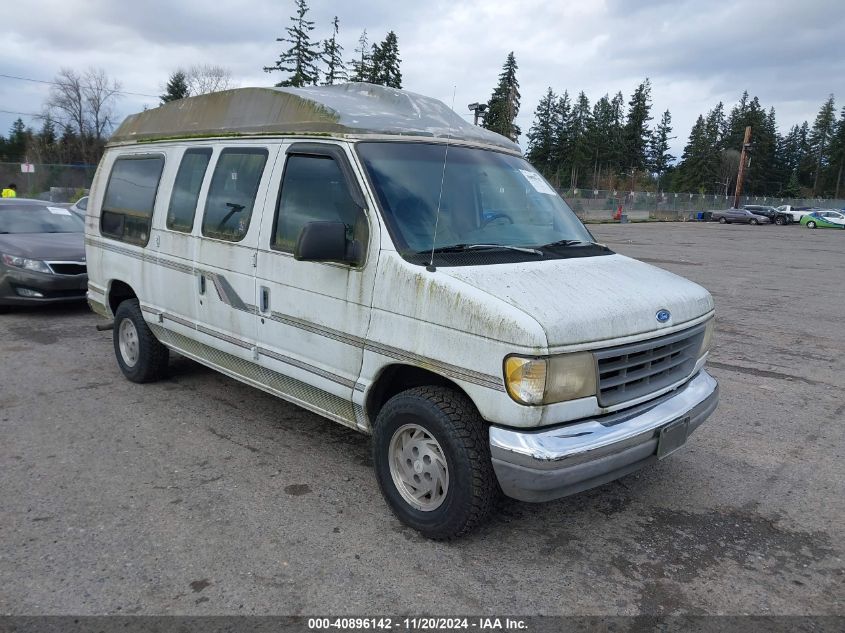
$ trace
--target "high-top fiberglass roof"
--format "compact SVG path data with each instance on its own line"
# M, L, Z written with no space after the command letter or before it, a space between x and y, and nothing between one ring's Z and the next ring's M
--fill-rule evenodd
M297 88L240 88L175 101L127 117L110 139L111 144L172 138L209 136L289 134L368 135L397 135L440 138L476 142L499 147L512 151L519 151L518 145L500 135L469 123L441 101L410 92L366 83L349 83L340 85Z

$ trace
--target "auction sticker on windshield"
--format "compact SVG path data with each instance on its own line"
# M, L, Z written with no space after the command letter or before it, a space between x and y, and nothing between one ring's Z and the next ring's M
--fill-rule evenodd
M529 170L520 169L520 171L537 192L548 195L556 195L556 193L540 175Z

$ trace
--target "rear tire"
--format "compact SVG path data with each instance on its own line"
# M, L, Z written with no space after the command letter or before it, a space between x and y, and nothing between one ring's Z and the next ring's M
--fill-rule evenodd
M758 225L758 221L755 219L751 219L750 222L751 225Z
M140 383L156 381L165 375L169 359L169 350L157 340L144 319L137 299L130 299L121 302L115 313L113 333L114 350L119 367L127 379L133 382Z
M778 225L782 225L786 224L786 223L785 219L781 217L777 217L774 222Z
M377 479L384 498L399 520L428 538L437 540L452 539L468 533L487 519L495 505L498 490L489 450L489 441L486 426L471 401L462 394L444 387L427 386L410 389L391 398L381 410L374 425L372 440L373 460Z

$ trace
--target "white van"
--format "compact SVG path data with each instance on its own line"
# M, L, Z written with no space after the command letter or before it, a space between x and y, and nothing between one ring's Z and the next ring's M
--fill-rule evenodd
M95 175L85 224L90 306L113 322L116 362L128 379L142 383L165 375L169 350L372 436L373 462L382 494L400 520L432 538L450 538L466 533L489 515L498 492L526 501L545 501L601 485L674 452L717 406L718 384L703 368L712 338L714 304L706 289L663 270L614 253L595 239L510 140L469 124L439 101L366 83L301 89L247 88L181 100L129 117L115 133Z

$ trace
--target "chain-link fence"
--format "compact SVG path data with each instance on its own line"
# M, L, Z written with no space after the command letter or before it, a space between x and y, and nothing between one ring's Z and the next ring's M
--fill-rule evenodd
M559 193L582 220L602 221L614 218L620 211L632 220L677 220L694 219L699 212L723 209L732 206L734 196L706 194L638 192L580 189L558 189ZM840 209L845 207L845 200L820 199L798 199L767 196L740 196L739 206L746 204L755 204L771 206L790 205L794 207L815 207Z
M5 187L13 182L17 186L18 196L22 197L35 198L57 202L66 202L75 200L86 192L90 187L97 165L72 165L40 164L22 165L18 163L0 163L0 187Z
M698 212L727 208L733 203L733 196L706 194L641 192L583 189L558 189L559 193L582 220L599 221L612 219L620 209L630 220L681 220L694 218ZM58 202L68 202L76 199L89 190L96 169L96 165L75 165L33 164L31 173L22 171L22 165L18 163L0 163L0 188L12 183L16 183L19 196L36 198ZM845 200L819 199L797 199L757 196L741 196L740 204L759 204L775 206L787 204L795 207L845 208Z

